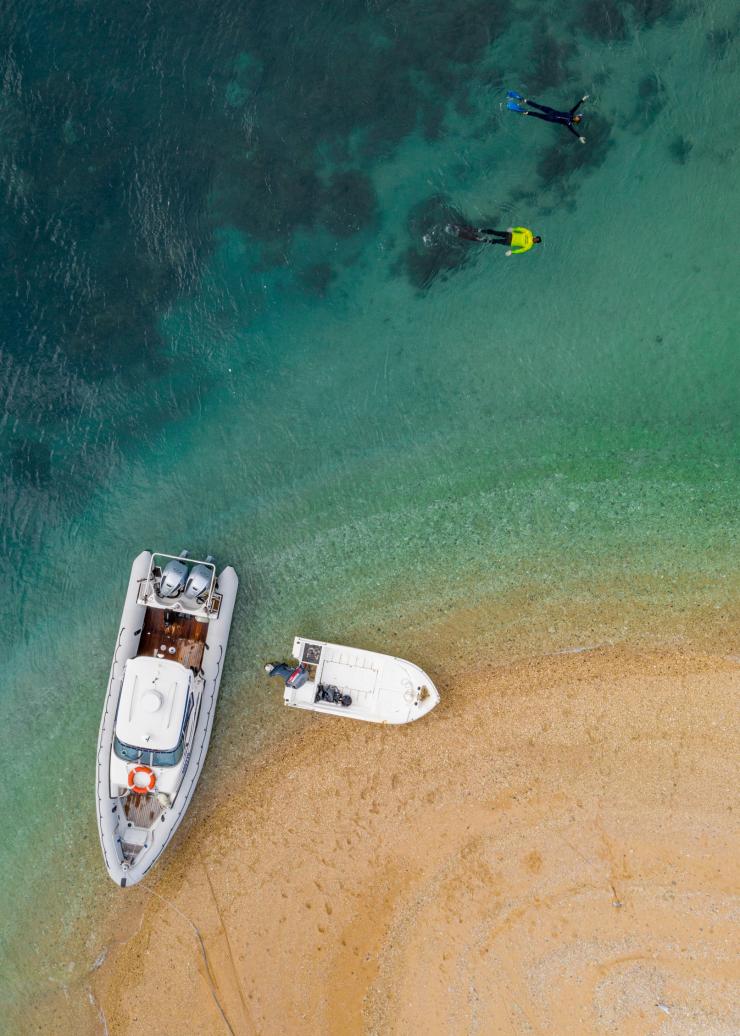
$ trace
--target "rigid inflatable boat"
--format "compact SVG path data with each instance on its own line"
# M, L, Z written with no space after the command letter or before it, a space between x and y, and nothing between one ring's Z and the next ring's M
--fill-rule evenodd
M217 576L212 556L201 562L191 560L184 550L179 557L143 551L133 563L107 689L97 748L96 792L99 835L105 864L112 879L123 888L137 884L157 861L186 813L203 767L211 732L238 585L235 569L226 566Z

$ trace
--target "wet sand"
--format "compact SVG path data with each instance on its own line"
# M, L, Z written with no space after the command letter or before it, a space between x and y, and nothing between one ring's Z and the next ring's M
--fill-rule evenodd
M427 720L399 730L319 717L296 717L296 730L240 774L227 797L207 819L204 813L147 888L131 894L146 905L141 916L118 920L121 941L91 980L100 1020L111 1034L154 1032L296 1034L595 1034L728 1034L740 1031L737 907L739 869L736 777L738 658L722 654L617 646L547 655L440 679L443 702Z

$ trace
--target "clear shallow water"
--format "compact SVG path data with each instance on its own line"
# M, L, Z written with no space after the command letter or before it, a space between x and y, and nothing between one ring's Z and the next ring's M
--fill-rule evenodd
M209 769L218 775L259 743L259 720L281 722L249 686L262 656L284 650L295 630L382 643L384 632L418 624L431 609L507 593L525 580L551 594L613 578L644 587L667 580L721 605L732 593L737 522L735 246L721 228L737 224L737 17L731 4L641 3L486 4L334 3L306 10L290 4L159 6L142 17L95 7L7 5L0 118L0 170L5 208L0 405L3 582L13 587L2 681L0 749L14 776L2 789L3 840L4 994L14 1004L83 975L99 952L95 914L117 896L103 877L88 782L102 696L130 560L142 548L211 550L238 568L243 587ZM528 224L546 239L538 251L507 261L502 250L464 247L443 230L455 215L488 225ZM586 148L566 133L501 110L508 87L564 107L589 92Z

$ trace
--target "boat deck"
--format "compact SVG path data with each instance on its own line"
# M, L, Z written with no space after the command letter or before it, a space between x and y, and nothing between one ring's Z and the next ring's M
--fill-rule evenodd
M201 668L208 624L181 613L149 607L147 609L138 650L138 656L163 657L176 661L196 672Z

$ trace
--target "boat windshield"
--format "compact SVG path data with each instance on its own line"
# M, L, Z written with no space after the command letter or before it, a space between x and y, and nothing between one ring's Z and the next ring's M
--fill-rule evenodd
M128 745L114 737L114 750L117 756L124 761L137 763L151 767L165 767L177 765L182 758L184 749L184 734L175 748L170 751L154 751L147 749Z

